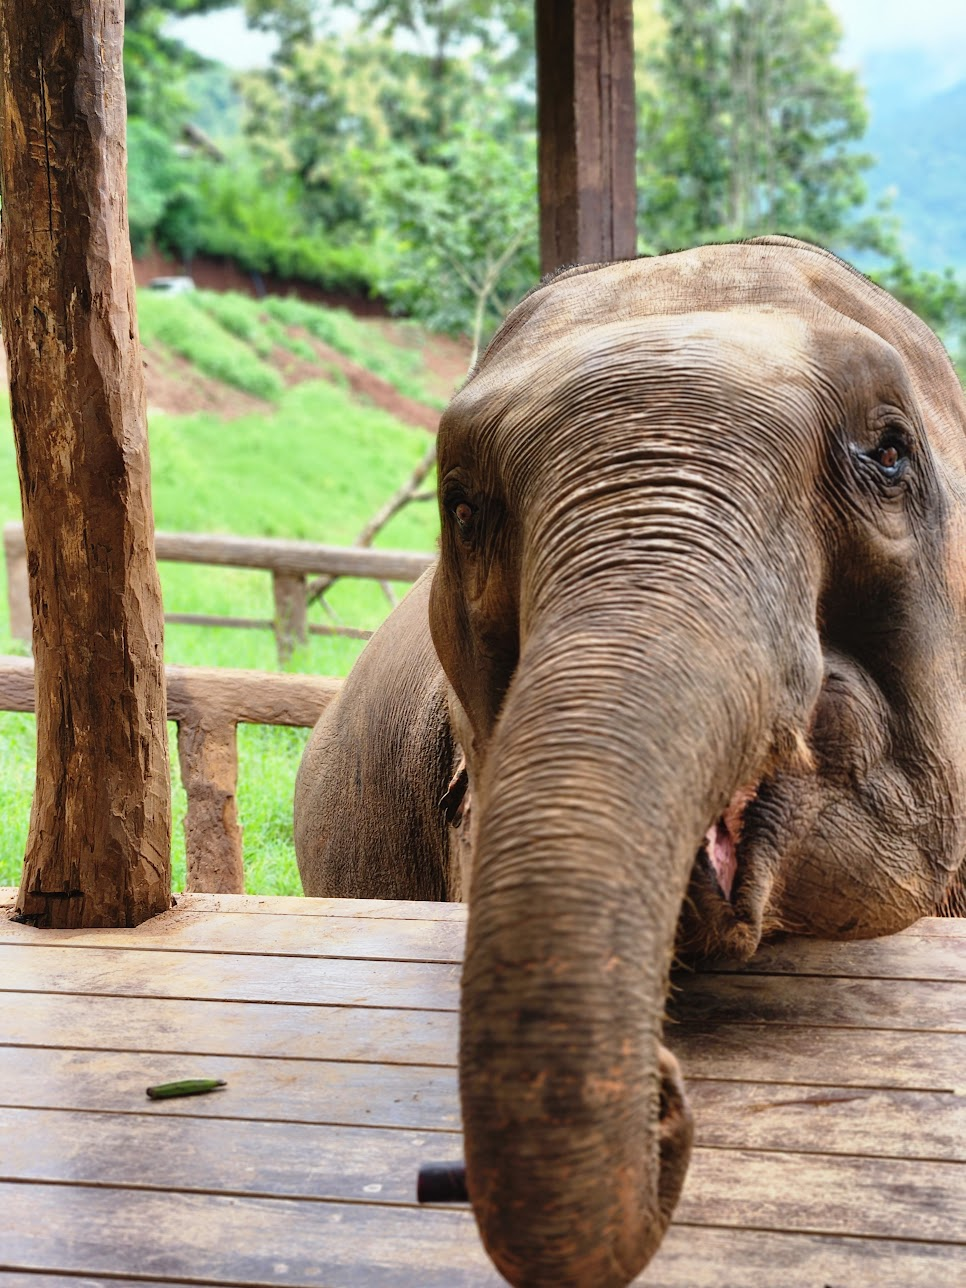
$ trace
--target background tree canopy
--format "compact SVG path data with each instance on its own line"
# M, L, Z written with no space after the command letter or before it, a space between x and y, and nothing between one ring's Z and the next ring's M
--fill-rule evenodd
M335 290L380 294L394 307L447 331L486 331L538 277L536 202L533 18L532 0L244 0L249 23L278 36L277 51L269 67L233 77L219 64L204 61L166 33L167 18L226 7L227 0L128 0L125 63L129 103L130 217L136 251L153 242L188 261L199 251L230 256L251 271L301 278ZM842 31L825 0L635 0L639 116L639 234L642 253L772 231L804 236L846 255L874 256L877 277L958 345L966 316L966 290L952 272L917 273L899 252L898 223L887 211L870 209L865 176L875 159L861 148L867 124L864 90L856 74L836 64Z

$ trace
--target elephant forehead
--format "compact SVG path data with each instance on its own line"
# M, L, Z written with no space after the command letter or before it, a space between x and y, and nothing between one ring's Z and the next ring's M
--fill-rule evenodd
M650 391L690 390L702 382L711 395L734 406L748 399L758 403L780 390L784 398L793 390L809 401L838 383L851 387L866 383L864 375L894 384L902 379L902 362L889 344L849 319L810 318L787 310L765 306L647 317L549 330L537 325L524 327L487 362L451 403L440 426L442 435L507 426L522 426L544 411L559 411L640 401Z

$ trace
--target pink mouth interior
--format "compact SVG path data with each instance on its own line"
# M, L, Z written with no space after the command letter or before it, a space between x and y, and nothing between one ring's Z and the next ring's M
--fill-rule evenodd
M726 899L731 900L737 869L737 846L741 838L744 811L749 803L756 796L757 784L740 789L736 792L724 813L708 830L705 837L705 849L719 885Z

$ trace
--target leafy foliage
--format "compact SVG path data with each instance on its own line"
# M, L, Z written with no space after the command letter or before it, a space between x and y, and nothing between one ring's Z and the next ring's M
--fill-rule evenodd
M535 179L535 144L532 136L517 139L513 149L483 132L466 129L424 163L398 148L382 171L379 197L384 233L395 242L395 253L386 257L386 268L377 283L385 297L397 308L442 331L469 331L479 344L481 333L497 324L511 304L539 280Z
M835 60L842 32L825 0L663 0L666 36L650 63L651 85L642 97L642 230L647 243L656 250L776 229L833 246L882 246L884 233L878 221L855 218L866 196L863 174L873 159L852 149L864 134L867 120L862 89L855 74L840 67Z
M280 37L271 66L236 78L234 85L164 34L164 16L219 8L225 0L138 0L127 5L131 226L138 250L152 240L188 260L199 250L231 258L249 272L317 283L333 291L382 294L393 307L449 331L483 335L537 277L532 3L524 0L245 0L250 22ZM840 28L826 0L635 0L641 250L648 252L772 231L797 234L848 254L876 254L883 280L930 316L956 350L966 309L956 280L918 276L903 257L896 218L867 203L865 175L872 159L860 149L867 121L863 90L855 74L838 65ZM188 120L217 135L217 149L186 152L183 130Z

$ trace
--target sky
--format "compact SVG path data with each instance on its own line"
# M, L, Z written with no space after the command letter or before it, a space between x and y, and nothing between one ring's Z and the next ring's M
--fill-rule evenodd
M937 91L966 78L966 0L828 0L844 27L843 63L861 69L878 55L904 53L917 55L917 67L929 66L936 82L931 87ZM200 52L238 69L266 64L273 44L264 34L247 31L240 10L225 10L198 17L173 21L168 29Z
M848 65L863 68L875 55L903 53L921 55L930 64L936 79L932 88L937 91L966 78L966 3L962 0L828 0L830 8L837 14L844 28L843 61Z

